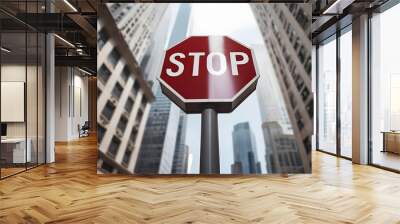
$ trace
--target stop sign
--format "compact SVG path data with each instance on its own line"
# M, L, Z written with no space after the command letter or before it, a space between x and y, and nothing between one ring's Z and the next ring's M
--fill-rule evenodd
M211 108L220 113L227 113L231 112L249 95L255 90L258 77L253 53L251 49L226 36L192 36L172 47L165 52L161 73L159 79L162 91L168 97L184 111L187 113L200 113L206 108Z

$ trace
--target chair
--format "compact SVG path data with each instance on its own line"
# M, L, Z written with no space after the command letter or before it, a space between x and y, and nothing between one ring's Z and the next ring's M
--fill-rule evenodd
M79 134L79 138L83 137L87 137L89 135L90 125L89 121L85 121L85 122L80 128L80 125L78 125Z

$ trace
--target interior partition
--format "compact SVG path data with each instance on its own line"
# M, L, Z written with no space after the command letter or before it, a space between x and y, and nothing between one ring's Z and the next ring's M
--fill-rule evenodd
M0 66L0 88L1 92L0 103L1 136L0 153L0 178L2 179L42 164L46 162L45 147L45 88L45 43L45 34L18 20L12 14L8 14L3 9L0 13L2 20L13 21L12 27L5 23L0 23L0 45L1 49ZM27 12L35 12L40 9L25 2L18 2L19 10Z

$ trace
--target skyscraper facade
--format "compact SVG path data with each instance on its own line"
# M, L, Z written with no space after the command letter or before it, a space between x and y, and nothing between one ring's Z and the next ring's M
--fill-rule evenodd
M267 50L264 45L253 45L252 47L256 57L257 63L259 66L260 77L258 81L256 91L260 110L261 118L263 122L270 121L277 121L280 125L285 133L292 133L293 135L293 130L286 107L282 92L278 82L278 77L277 77L269 55Z
M262 121L262 127L265 145L265 150L266 168L268 173L278 173L282 172L289 173L296 173L303 172L301 157L286 108L285 102L273 67L270 58L264 45L254 46L253 47L259 65L260 77L258 82L257 93L259 102Z
M185 114L181 114L181 110L168 99L161 91L159 84L155 82L154 87L156 98L150 110L150 118L146 125L146 131L142 146L140 150L138 163L135 169L135 173L154 173L167 174L172 173L174 161L174 155L176 152L181 153L185 153L184 150L176 150L176 147L180 145L181 143L179 139L184 139L184 136L186 132L179 132L179 127L186 126L186 119L179 119ZM180 4L172 30L169 36L168 48L172 46L186 38L189 25L191 8L189 4ZM176 158L183 158L185 157L177 154Z
M144 77L139 65L142 56L146 49L151 38L152 30L156 28L167 5L156 7L152 5L112 3L100 6L97 28L98 28L97 43L98 58L97 62L98 76L98 98L97 102L98 142L99 153L97 167L98 173L133 173L142 141L146 122L150 111L150 103L154 98L152 91Z
M127 43L129 48L132 52L138 62L140 63L151 44L154 32L158 29L159 25L163 18L164 14L167 10L168 4L161 3L155 4L124 3L108 3L107 6L114 19L117 27Z
M177 149L180 151L176 151L175 156L174 154L174 159L172 171L173 174L186 174L188 173L189 157L189 149L188 145L182 145Z
M277 75L280 87L286 106L297 144L303 163L305 172L311 172L311 137L313 133L313 97L311 89L311 37L310 33L311 29L311 8L309 4L287 3L283 4L251 4L252 9L262 34L275 71Z
M170 33L171 35L171 30L175 22L176 17L179 7L174 7L175 4L169 4L164 14L163 19L159 21L159 25L153 34L151 40L150 45L143 58L140 64L142 70L146 79L151 83L153 92L155 93L158 86L153 84L159 81L155 80L159 75L163 61L163 57L159 56L163 55L168 45L169 39Z
M160 173L170 173L172 168L173 159L179 122L179 109L170 102L162 93L160 88L157 87L156 98L152 105L150 112L150 119L147 121L145 134L142 146L140 150L138 162L135 169L135 173L147 173L151 174Z
M248 122L242 122L244 123L239 123L235 125L232 133L234 156L234 162L231 166L231 174L261 174L261 165L258 159L256 144L255 138L253 133L250 129L250 126Z
M172 171L172 173L182 174L187 173L188 167L188 163L189 149L187 145L185 144L186 136L187 118L186 113L182 112L180 113L179 122L177 136L174 155Z
M293 134L285 134L279 122L273 121L269 122L263 122L262 127L263 133L266 146L266 153L267 173L304 173L304 169L302 160L301 155L298 151L296 140Z

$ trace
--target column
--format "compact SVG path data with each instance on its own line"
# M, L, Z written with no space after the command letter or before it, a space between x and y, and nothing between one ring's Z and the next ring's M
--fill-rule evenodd
M365 14L353 19L352 30L353 30L352 39L352 71L353 75L352 82L352 93L353 97L352 102L352 148L353 146L352 155L352 162L359 164L368 164L368 15Z

